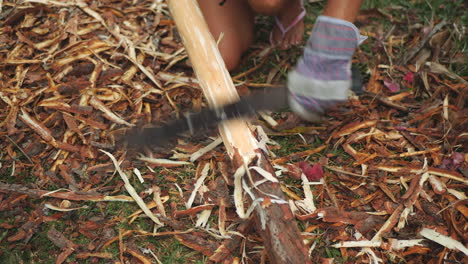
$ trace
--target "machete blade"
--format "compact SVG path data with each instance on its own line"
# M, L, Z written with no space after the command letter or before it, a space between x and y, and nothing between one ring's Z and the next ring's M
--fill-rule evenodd
M279 110L288 106L288 91L286 87L276 87L274 88L267 88L247 96L243 97L238 101L216 108L212 108L204 109L197 113L185 113L182 118L170 122L162 126L139 129L134 129L130 130L125 139L129 146L162 145L166 143L171 139L183 133L188 132L192 135L205 131L211 130L215 128L221 123L228 120L252 116L256 115L257 111L268 110Z

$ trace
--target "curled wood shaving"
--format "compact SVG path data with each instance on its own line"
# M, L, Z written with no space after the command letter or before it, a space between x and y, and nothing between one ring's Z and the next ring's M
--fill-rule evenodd
M25 64L36 64L44 62L42 60L34 59L7 59L3 61L2 64L22 65Z
M436 194L443 194L447 192L447 188L446 185L435 176L433 175L429 175L429 181L433 189Z
M138 194L130 183L127 176L126 175L121 169L117 161L114 156L110 153L100 149L100 151L107 155L112 161L115 167L115 168L121 177L124 182L124 186L132 198L136 201L139 206L148 217L159 226L164 226L164 225L150 210L146 205L142 199Z
M63 208L47 203L44 206L49 209L56 211L65 212L76 211L74 210L85 209L89 207L87 205L75 208Z
M134 173L137 177L139 179L140 183L144 183L144 180L142 176L140 171L136 168L134 168L133 171Z
M127 217L129 220L130 218L129 223L133 222L143 211L142 210L138 210L128 216ZM156 202L152 201L148 203L147 206L149 209L153 209L153 208L157 207L157 206ZM165 199L166 202L169 199ZM117 218L115 219L119 219L121 218ZM134 201L133 198L132 201ZM164 202L163 200L162 202Z
M158 79L160 79L166 82L165 85L173 83L188 85L188 86L192 87L191 83L198 83L198 80L195 78L184 76L183 73L173 74L166 72L162 72L162 71L157 74Z
M278 181L278 179L269 172L262 168L257 166L252 166L248 169L252 169L256 171L263 177L267 180L273 182L277 183Z
M365 247L380 247L387 250L398 250L396 251L409 247L418 246L422 246L421 242L425 241L423 239L403 240L391 239L389 243L378 241L371 241L367 240L359 241L342 241L336 244L332 245L332 246L336 248L340 248Z
M383 263L383 260L376 255L374 251L373 251L369 248L363 248L361 252L364 253L369 257L370 263L375 264ZM358 255L359 257L359 254Z
M262 230L265 230L266 226L266 220L267 218L265 212L259 204L265 200L262 198L257 198L253 193L251 189L248 185L244 179L242 179L242 185L243 189L250 197L252 201L251 205L245 214L245 218L251 217L250 216L254 209L256 209L260 219ZM271 203L277 202L282 203L287 203L286 201L270 200ZM246 174L250 174L248 170L246 170Z
M333 136L335 138L337 138L345 136L350 134L360 129L361 129L374 126L376 125L378 121L376 120L370 120L368 121L362 122L352 123L344 127Z
M468 198L468 197L465 193L449 188L448 187L447 192L454 196L459 200L467 200Z
M167 216L164 207L163 202L161 198L161 188L157 186L153 186L152 188L153 194L153 200L156 204L158 211L161 215L165 217Z
M266 121L271 127L276 127L278 124L278 122L271 117L271 114L270 116L267 112L263 111L260 111L262 112L259 112L260 117Z
M207 224L211 215L212 210L203 210L198 216L197 222L196 222L195 226L200 227L206 227Z
M266 217L264 212L259 205L263 200L262 198L256 198L252 192L250 187L246 183L244 179L244 175L249 174L248 169L246 164L242 165L236 171L234 175L234 201L236 209L236 213L240 218L245 219L249 218L254 209L258 209L257 210L260 216L261 226L262 224L262 230L266 228ZM243 190L251 197L252 203L246 212L245 210L243 196Z
M236 209L237 214L240 218L245 219L248 217L245 213L243 198L243 194L242 189L243 189L242 184L242 179L245 174L246 174L246 170L244 166L240 166L236 171L234 174L234 201Z
M196 194L202 185L207 176L210 169L210 163L206 163L202 170L200 178L198 179L197 180L195 184L194 189L191 194L186 204L187 209L191 208L196 196Z
M23 2L30 3L38 3L46 5L54 5L64 7L70 6L70 4L52 0L26 0Z
M275 158L276 156L272 151L271 152L267 146L268 145L266 144L279 146L279 143L276 142L270 138L268 136L264 130L262 126L254 126L254 130L255 130L257 136L258 144L259 148L266 154L264 155L269 155L270 157Z
M29 115L24 109L21 109L21 113L18 117L27 125L43 138L46 142L54 142L55 144L55 140L52 135L50 130L41 123L36 120Z
M106 107L105 104L100 101L100 100L93 96L89 101L90 104L98 110L102 111L107 119L113 122L131 127L135 126L133 125L135 124L131 124L124 120L119 116Z
M441 149L441 147L437 147L430 149L421 151L417 151L402 153L389 156L389 158L393 158L400 157L398 158L407 157L421 155L423 155L429 153L435 153Z
M139 157L138 159L146 162L152 164L168 168L177 167L187 165L191 165L192 163L184 161L177 161L166 159L155 158L147 157L141 156L143 157Z
M304 192L305 199L298 201L296 201L296 204L306 211L307 213L311 213L315 212L317 208L316 207L314 203L313 196L313 194L310 187L310 183L305 174L303 172L301 175L302 185Z
M424 228L418 233L421 235L426 238L435 242L447 248L452 249L457 249L464 253L466 255L468 255L468 250L463 244L456 240L452 238L439 233L436 231L428 228Z
M92 55L95 55L107 50L111 49L111 45L110 47L108 43L101 41L97 40L93 40L91 41L86 43L82 43L75 51L76 54L72 54L72 56L70 56L60 59L56 60L52 65L53 68L58 69L59 69L76 61L88 58Z
M65 189L59 189L57 190L45 192L47 191L37 191L40 197L52 197L60 199L64 199L78 201L92 201L99 202L108 201L131 202L135 201L131 197L123 195L113 196L106 196L93 194L83 193L78 194ZM2 190L2 184L0 184L0 190Z
M468 179L464 179L463 176L458 173L454 171L450 171L442 169L435 168L429 167L428 169L428 173L434 175L451 179L462 182L466 184L468 184ZM387 166L382 165L378 165L374 167L376 168L383 171L392 172L409 171L408 170L412 173L417 173L421 172L419 168L412 167L406 166L408 167Z
M145 256L138 251L129 248L125 248L125 252L130 254L137 259L138 259L138 261L144 264L152 264L153 262Z
M404 209L403 205L400 204L394 211L392 214L374 236L372 239L372 241L382 241L382 235L389 231L397 224L398 218L400 214L403 210Z

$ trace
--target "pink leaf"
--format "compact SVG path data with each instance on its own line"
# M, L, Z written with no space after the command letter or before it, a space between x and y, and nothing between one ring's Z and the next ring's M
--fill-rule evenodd
M451 156L452 157L446 158L444 159L440 167L444 169L456 170L462 166L464 161L464 157L463 153L457 152L453 152Z
M307 162L303 161L302 160L299 164L299 166L302 170L302 171L305 175L309 181L320 181L320 180L323 176L323 171L322 166L318 163L316 163L313 167L308 164Z
M400 85L387 79L384 79L384 83L385 87L387 87L390 91L395 93L396 92L400 91Z
M414 80L414 74L410 71L408 71L408 72L403 79L410 84L412 84Z

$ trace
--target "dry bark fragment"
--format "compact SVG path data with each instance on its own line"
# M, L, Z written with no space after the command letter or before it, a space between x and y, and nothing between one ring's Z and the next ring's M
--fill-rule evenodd
M58 247L63 250L57 257L56 259L56 263L63 263L68 257L70 255L76 250L77 246L71 241L66 238L62 233L58 231L53 227L51 227L47 233L47 236L52 243L53 243Z
M55 140L51 134L51 131L41 123L33 118L23 109L21 109L21 113L19 117L21 120L38 134L47 142L55 143Z
M175 237L179 241L186 246L191 248L201 253L206 256L211 257L219 246L219 244L217 243L212 242L206 239L205 238L204 234L199 232L192 232L194 233L182 234L176 234Z
M374 126L376 125L378 121L376 120L367 120L369 121L360 122L356 122L349 124L344 127L339 131L335 133L334 134L333 138L337 138L345 136L350 134L360 129L361 129Z

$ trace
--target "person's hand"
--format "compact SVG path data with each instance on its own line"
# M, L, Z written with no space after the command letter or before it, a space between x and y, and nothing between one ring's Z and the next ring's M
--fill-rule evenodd
M319 122L327 109L339 103L346 101L348 97L348 91L351 86L351 59L357 47L365 38L359 34L358 29L350 22L339 19L326 16L319 16L315 24L311 35L307 42L303 56L299 61L295 69L288 74L288 87L290 92L289 103L292 110L303 119L313 122Z

